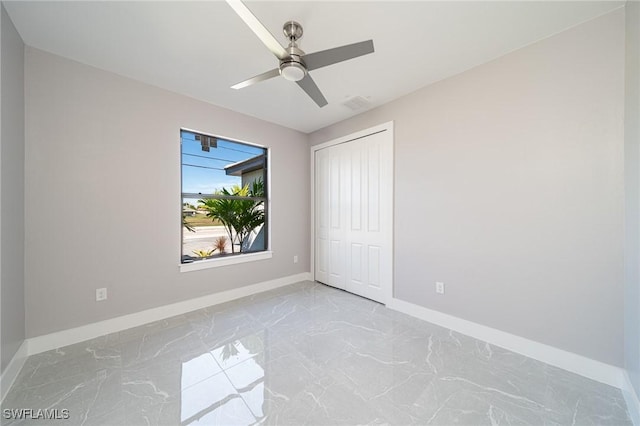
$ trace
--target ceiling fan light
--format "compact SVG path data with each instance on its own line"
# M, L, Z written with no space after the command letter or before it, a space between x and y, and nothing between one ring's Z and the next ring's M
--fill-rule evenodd
M280 70L280 74L286 79L290 81L294 81L294 82L302 80L306 76L306 71L304 67L300 64L295 62L289 62L281 65Z

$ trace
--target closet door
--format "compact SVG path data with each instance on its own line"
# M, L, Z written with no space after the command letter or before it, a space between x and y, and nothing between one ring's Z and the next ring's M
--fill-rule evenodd
M329 146L315 152L315 280L384 303L392 294L392 236L393 187L392 176L393 154L391 133L387 131L373 134L347 142Z

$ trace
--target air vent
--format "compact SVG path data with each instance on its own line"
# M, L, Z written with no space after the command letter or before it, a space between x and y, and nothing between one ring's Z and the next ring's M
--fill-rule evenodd
M371 102L367 99L361 96L355 96L342 103L342 105L348 108L353 111L360 110L371 106Z

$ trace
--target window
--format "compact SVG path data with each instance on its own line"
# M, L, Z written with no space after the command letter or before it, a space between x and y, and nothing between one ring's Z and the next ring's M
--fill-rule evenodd
M229 258L268 250L268 227L267 158L268 150L262 147L186 130L181 130L181 170L182 234L181 264L189 264L209 259Z

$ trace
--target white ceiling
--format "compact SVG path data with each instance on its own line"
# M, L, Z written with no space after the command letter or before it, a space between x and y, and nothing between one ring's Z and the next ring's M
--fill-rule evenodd
M304 34L299 46L308 53L368 39L374 40L376 53L310 72L330 104L321 109L295 84L278 77L241 90L230 89L231 85L277 66L277 60L223 1L68 2L21 2L2 2L26 44L106 70L211 103L305 132L313 131L357 114L341 104L348 98L358 95L370 99L372 108L430 84L491 60L514 50L622 6L623 1L551 1L393 2L371 1L345 2L311 1L289 2L246 2L247 6L272 33L285 44L281 29L284 22L293 19L303 24Z

